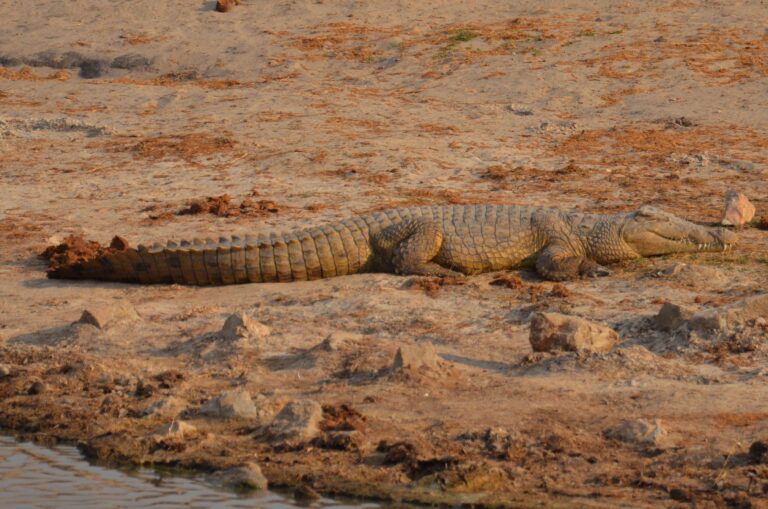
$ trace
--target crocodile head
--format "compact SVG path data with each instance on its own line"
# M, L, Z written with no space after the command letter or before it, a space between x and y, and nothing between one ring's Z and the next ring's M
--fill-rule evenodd
M634 252L641 256L650 256L684 252L709 251L725 251L737 242L737 235L731 231L721 228L705 227L682 219L651 206L642 206L638 211L625 215L625 222L621 230L622 239Z

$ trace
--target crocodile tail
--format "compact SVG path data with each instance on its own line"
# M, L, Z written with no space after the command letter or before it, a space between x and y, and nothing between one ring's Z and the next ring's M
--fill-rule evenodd
M48 271L48 277L64 279L87 279L148 284L220 285L247 283L302 281L360 272L370 255L366 236L361 228L350 225L329 226L292 232L287 234L240 238L220 238L218 242L211 239L167 243L164 247L159 244L121 250L111 250L90 260L58 266Z

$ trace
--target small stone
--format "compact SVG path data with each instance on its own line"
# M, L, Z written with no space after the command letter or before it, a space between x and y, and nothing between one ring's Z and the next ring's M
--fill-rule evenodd
M114 236L110 243L110 248L120 251L125 251L130 247L128 241L124 238L120 236Z
M79 75L83 78L88 79L101 77L104 73L108 71L110 65L109 61L97 59L84 59L79 63L80 71Z
M670 498L677 501L684 502L692 502L696 499L692 491L686 488L680 487L672 487L669 491Z
M755 214L755 207L744 194L734 191L728 191L725 196L725 210L720 224L732 226L740 226L752 220Z
M0 379L10 376L11 372L11 371L10 367L4 364L0 364Z
M197 432L197 429L192 425L183 421L175 420L158 428L153 433L152 437L157 441L161 441L169 439L182 439L186 437L194 436Z
M287 404L283 408L274 418L267 428L267 433L270 438L274 440L291 441L301 441L313 439L319 432L318 425L322 418L322 408L317 402L310 400L299 400Z
M431 369L438 368L440 361L433 344L429 342L412 345L403 345L399 347L393 362L392 368L396 370L407 369L418 369L424 367Z
M39 381L36 381L28 388L27 393L30 395L37 395L41 394L47 390L47 386L43 382Z
M116 303L90 306L88 309L84 310L78 322L92 325L100 329L105 329L117 323L133 321L139 318L133 306L126 302L118 302Z
M693 314L688 321L688 325L690 330L705 334L720 332L727 332L729 329L728 313L724 310L715 308L716 309L706 309Z
M211 480L221 484L232 489L245 491L254 490L266 490L268 487L268 481L257 464L250 462L243 465L214 473L210 476Z
M324 449L348 451L355 451L360 450L363 444L363 436L361 432L354 430L349 431L339 431L327 432L313 440L311 444Z
M655 419L652 423L642 419L635 421L627 421L606 431L605 436L610 439L618 440L639 445L646 445L659 446L667 439L668 432L659 419Z
M662 331L671 331L676 329L686 323L689 318L694 314L694 310L686 307L668 302L665 302L656 316L653 318L654 322L655 328Z
M270 334L270 329L265 325L253 320L246 314L242 312L238 312L231 315L227 318L220 332L221 337L228 341L235 341L243 339L262 339Z
M321 342L314 347L313 350L320 350L328 352L335 352L360 342L361 336L358 334L337 331L330 334Z
M185 400L171 396L158 400L150 405L143 411L143 415L146 416L173 418L177 417L181 412L185 410L187 403Z
M750 459L753 464L768 464L768 441L756 441L751 444L749 451L749 455Z
M575 351L608 352L619 342L619 334L609 327L589 321L585 319L557 313L547 313L542 312L532 315L529 340L534 352L547 352L555 350Z
M224 392L203 404L200 410L200 413L207 416L221 418L244 418L242 419L254 418L258 416L258 412L249 392L241 388Z
M221 12L223 13L231 11L234 7L240 4L240 0L217 0L215 8L216 12Z
M304 504L308 504L316 501L321 498L320 494L308 485L304 484L296 488L294 492L294 499L298 502Z

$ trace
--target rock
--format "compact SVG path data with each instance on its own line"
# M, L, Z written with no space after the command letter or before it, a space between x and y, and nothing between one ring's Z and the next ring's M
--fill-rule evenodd
M287 404L283 408L274 418L267 428L267 433L270 439L281 441L303 441L312 439L319 433L319 429L318 425L322 418L322 408L317 402L310 400L299 400Z
M109 61L98 59L83 59L80 63L80 77L87 79L98 78L108 71L110 65Z
M432 369L438 368L440 360L432 343L421 343L413 345L403 345L398 349L393 362L392 368L396 370L403 369L418 369L424 367Z
M668 302L665 302L658 313L653 319L655 328L662 331L671 331L677 329L688 321L694 313L693 309Z
M706 309L698 312L691 316L687 323L691 331L704 334L709 334L717 332L725 332L729 330L728 312L724 309Z
M84 310L78 322L92 325L100 329L105 329L117 323L133 321L139 318L134 308L130 303L124 302L115 302L115 303L100 305L94 305Z
M337 331L330 334L321 342L311 349L317 351L335 352L343 349L346 347L359 343L362 337L362 336L358 334Z
M690 329L704 335L721 332L727 332L733 329L738 325L750 322L757 324L759 320L763 320L768 314L768 293L764 293L735 302L723 307L706 309L696 313L689 319L688 324Z
M34 381L30 386L27 391L27 395L38 395L43 393L47 391L48 387L44 383L40 381Z
M223 13L231 11L234 7L240 4L240 0L217 0L215 8L216 12L221 12Z
M639 445L647 445L658 446L664 443L667 437L668 432L659 419L655 419L652 423L642 419L634 421L626 421L619 425L609 429L605 433L605 437Z
M257 464L250 462L243 465L211 474L210 479L215 482L236 490L266 490L268 487L268 481Z
M243 312L239 312L231 315L227 318L220 332L221 337L225 340L230 341L237 341L243 339L262 339L270 334L270 329L265 325L251 319L248 315Z
M364 439L361 432L354 430L348 431L338 431L328 432L312 440L312 444L318 447L325 449L348 451L356 451L362 448Z
M725 208L721 224L732 226L740 226L752 220L755 214L755 207L744 194L734 191L728 191L725 196Z
M612 328L580 318L556 313L547 313L542 312L534 314L531 320L530 334L529 339L534 352L548 352L554 350L604 352L610 351L620 338Z
M710 287L722 287L732 283L732 278L730 278L720 270L714 267L699 265L692 265L680 262L678 262L673 265L658 271L656 275L660 277L667 277L685 285L697 287L700 286L702 281L706 281Z
M187 402L182 399L171 396L156 401L143 410L143 416L157 416L169 418L176 418L187 406Z
M243 389L233 389L235 390L226 391L203 404L200 410L201 414L211 417L224 418L254 418L258 416L258 412L249 392Z
M175 420L158 428L153 433L152 438L156 441L163 441L169 439L181 439L195 435L197 433L197 429L192 425L183 421Z
M768 441L756 441L751 444L749 451L749 455L750 461L754 464L768 464Z
M768 293L763 293L730 304L727 309L733 319L742 321L757 320L761 318L768 317Z
M294 499L298 502L302 504L309 504L318 500L321 498L320 494L308 485L304 484L296 488L294 492Z
M0 364L0 379L10 376L11 372L11 371L10 367L4 364Z

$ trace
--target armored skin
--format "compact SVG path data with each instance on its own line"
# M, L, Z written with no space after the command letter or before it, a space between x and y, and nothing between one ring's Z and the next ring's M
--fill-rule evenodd
M376 272L436 276L458 276L531 266L544 278L555 281L608 275L604 265L640 257L685 252L726 250L736 243L736 235L729 230L701 226L649 206L630 213L607 215L584 214L544 208L498 205L452 205L398 208L350 218L321 226L279 234L224 238L213 240L160 244L111 251L89 261L58 267L47 272L50 278L89 279L150 284L220 285L246 283L304 281L364 272Z

